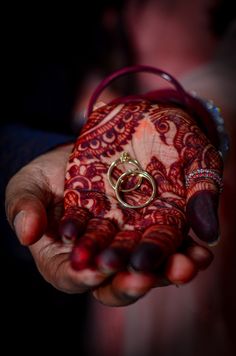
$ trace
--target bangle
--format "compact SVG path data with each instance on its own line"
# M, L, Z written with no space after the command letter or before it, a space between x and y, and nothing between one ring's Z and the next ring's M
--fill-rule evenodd
M213 145L217 148L223 159L224 159L229 149L229 139L224 127L224 121L220 113L220 109L214 105L212 101L199 98L193 91L191 94L187 92L177 80L170 74L158 68L144 65L136 65L134 66L122 68L114 72L102 81L100 83L95 90L92 95L89 102L87 112L88 117L94 109L94 105L104 89L112 82L116 79L125 75L132 73L144 72L153 74L158 76L170 83L175 90L167 90L164 96L159 92L157 96L157 91L151 92L145 95L133 96L133 98L144 98L152 100L155 102L162 101L175 103L186 109L191 114L192 114L199 126L210 140ZM114 100L111 102L120 102ZM121 99L124 103L124 98ZM131 99L127 97L129 101Z
M198 96L195 92L191 92L191 96L196 100L203 106L210 116L215 127L215 131L217 135L218 144L217 147L224 161L226 157L230 147L229 136L227 132L226 131L223 117L222 117L220 108L216 106L212 100L204 99Z

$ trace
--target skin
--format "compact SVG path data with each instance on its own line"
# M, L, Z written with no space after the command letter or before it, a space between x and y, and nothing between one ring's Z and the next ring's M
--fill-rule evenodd
M22 244L28 245L40 272L46 280L60 290L69 293L81 293L92 290L95 298L106 305L119 306L130 304L142 297L152 288L174 284L186 283L196 276L198 271L207 267L213 258L212 254L206 247L198 245L189 238L187 233L189 225L196 223L205 241L214 242L217 237L217 215L214 204L219 190L214 180L203 178L192 181L187 190L181 170L183 165L188 174L197 168L205 167L213 169L221 173L221 160L213 147L206 138L198 129L194 121L183 111L174 107L166 107L150 106L142 102L129 105L108 106L100 108L91 115L75 145L62 146L38 158L22 169L10 180L6 192L6 210L8 218ZM120 151L127 151L140 162L141 166L152 175L157 184L157 195L150 205L141 209L127 209L119 205L113 189L108 183L106 175L109 165L120 156ZM140 205L150 194L151 188L143 181L139 189L124 194L124 200L135 205ZM119 135L110 135L109 130L112 126L117 128ZM106 137L109 142L98 147L95 137L101 142ZM114 179L118 178L121 172L114 170ZM125 126L120 125L124 118L129 119ZM65 190L63 181L66 172ZM199 206L204 216L199 215ZM140 104L144 116L140 114ZM104 136L99 138L100 131Z
M165 286L171 283L178 284L185 283L194 278L199 270L204 269L211 263L213 256L209 249L194 242L190 239L182 243L182 250L172 255L168 258L159 274L141 273L130 271L122 271L115 274L111 280L107 275L93 268L89 268L78 271L72 268L70 258L73 244L66 244L62 242L58 233L58 223L62 214L62 210L64 187L64 176L69 155L74 145L67 145L55 149L39 157L20 170L9 182L6 191L6 211L9 222L15 231L22 245L28 245L37 266L43 277L56 288L67 293L82 293L93 289L93 295L101 302L107 305L120 306L134 303L152 288ZM107 284L99 286L105 279Z
M165 260L169 256L177 251L186 235L190 225L196 233L209 243L214 243L218 237L217 205L219 188L215 180L205 175L192 178L186 187L185 176L199 169L210 169L220 176L222 168L221 158L215 149L196 125L195 121L184 110L169 104L154 104L140 99L133 102L107 105L93 112L78 139L69 160L66 176L64 201L65 211L61 226L61 234L65 240L75 241L75 246L72 252L72 265L74 269L81 270L92 267L110 276L126 268L145 273L155 273ZM143 169L152 176L157 185L157 193L150 205L137 209L124 207L117 199L115 192L107 177L108 168L115 160L119 165L110 173L114 182L127 168L128 164L118 160L122 152L127 152L138 161ZM132 206L140 206L151 196L152 187L144 180L138 188L124 193L122 199ZM132 187L138 182L128 178L127 188Z

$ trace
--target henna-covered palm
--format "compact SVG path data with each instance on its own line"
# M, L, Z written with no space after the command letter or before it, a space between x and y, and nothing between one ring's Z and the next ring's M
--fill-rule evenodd
M75 240L75 245L71 256L72 266L79 270L93 266L108 274L116 272L129 266L138 271L145 272L156 271L159 265L179 248L191 227L202 240L208 243L214 243L218 237L218 224L217 213L219 186L211 177L196 177L191 180L187 190L184 177L197 169L210 169L222 176L222 160L217 151L198 127L195 121L185 111L174 105L150 103L147 99L126 103L104 105L92 113L76 143L69 160L66 176L64 204L65 211L61 224L61 234L65 240ZM157 185L157 195L150 205L139 209L131 209L123 208L116 199L115 193L107 178L107 171L112 162L118 158L124 150L141 163L142 168L152 175ZM151 194L151 188L145 180L138 189L124 194L124 200L132 205L141 205ZM115 180L128 166L121 165L113 171Z

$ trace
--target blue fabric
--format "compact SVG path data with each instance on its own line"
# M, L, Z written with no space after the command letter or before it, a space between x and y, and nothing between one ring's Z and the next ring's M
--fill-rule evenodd
M0 256L3 260L18 259L26 261L32 259L27 248L20 245L9 225L6 218L4 205L6 185L12 176L21 168L40 155L61 144L72 142L76 139L73 136L39 130L28 127L18 124L9 124L1 127L0 138L0 225L1 231L0 252Z
M87 295L72 295L60 292L45 281L38 271L34 261L27 247L22 246L19 242L7 221L4 209L4 195L5 187L8 181L18 170L37 156L42 154L60 144L74 141L75 137L60 134L41 131L29 128L19 125L8 125L0 128L0 177L1 183L0 218L0 259L1 281L1 303L8 313L1 314L1 323L3 320L5 336L11 335L12 339L22 341L27 333L27 338L36 343L42 330L44 335L42 339L42 344L44 348L49 345L54 347L56 335L60 335L61 330L67 341L70 338L77 341L79 346L78 352L82 356L87 354L83 352L84 328L87 316ZM64 326L70 325L73 320L76 320L77 328L69 330L67 335L68 328ZM30 347L23 345L22 351Z
M38 156L44 153L58 145L75 141L75 136L66 135L58 133L48 132L27 127L17 124L10 124L2 127L1 126L0 143L0 195L3 196L6 185L10 178L22 167Z

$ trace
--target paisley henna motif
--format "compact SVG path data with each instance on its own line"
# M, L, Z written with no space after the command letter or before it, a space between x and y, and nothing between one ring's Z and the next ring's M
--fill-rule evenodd
M64 214L63 223L73 220L73 212L75 212L74 220L77 224L77 231L79 236L80 225L83 232L89 219L88 214L96 218L94 228L85 234L73 252L74 266L81 266L78 257L82 245L88 240L100 251L113 240L117 242L115 230L110 229L107 235L96 229L96 224L100 226L100 221L110 221L121 231L131 231L124 234L123 239L126 243L135 231L141 236L141 243L156 244L162 253L159 262L166 256L175 251L180 244L189 227L186 215L186 204L194 196L203 191L210 191L217 195L218 189L214 181L204 176L200 182L193 181L187 190L185 186L185 175L199 168L213 169L221 175L222 171L222 162L219 154L206 137L197 126L194 120L182 109L174 105L152 103L148 101L139 101L105 105L92 113L76 142L68 163L65 184ZM156 182L158 191L156 198L149 206L136 210L120 208L113 190L108 183L106 174L111 163L119 157L122 150L127 152L139 161L143 169L152 175ZM125 193L125 201L132 205L141 205L150 195L151 187L145 181L137 190ZM114 179L118 178L129 166L124 165L114 170ZM138 258L133 258L133 265L138 269L144 263ZM195 213L193 203L188 211L188 221ZM91 262L91 255L86 257L86 262L82 263L83 266ZM81 217L85 218L86 223L82 222Z
M122 146L126 145L131 139L140 121L147 106L146 102L141 103L139 104L135 103L128 106L122 104L115 106L111 106L108 114L102 116L98 109L99 122L97 122L97 117L94 118L96 124L90 125L88 129L84 129L76 146L76 149L73 158L78 158L82 157L87 159L97 157L97 158L104 157L111 157L117 153L122 151ZM90 121L94 121L92 116ZM99 109L103 112L103 108Z

